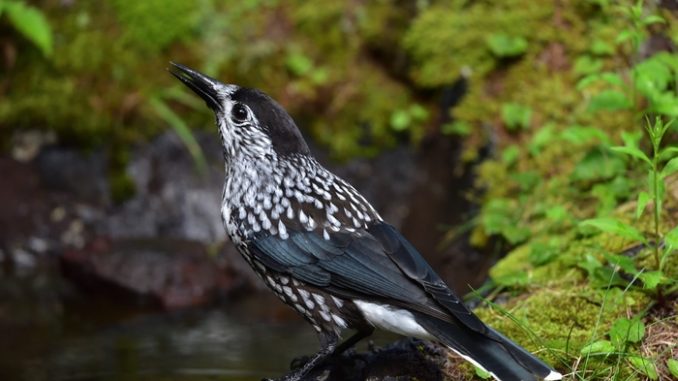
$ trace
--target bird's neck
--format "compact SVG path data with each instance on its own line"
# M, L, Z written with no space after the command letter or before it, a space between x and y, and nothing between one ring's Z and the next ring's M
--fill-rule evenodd
M225 201L236 202L248 201L243 199L248 193L252 196L260 194L268 187L269 189L274 186L280 181L280 164L276 157L271 160L259 160L253 159L245 155L231 157L226 163L226 180L224 190Z

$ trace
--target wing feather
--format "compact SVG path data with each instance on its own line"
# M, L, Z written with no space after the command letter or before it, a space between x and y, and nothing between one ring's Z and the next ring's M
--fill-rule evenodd
M376 301L384 301L421 312L449 322L458 321L477 332L486 333L487 328L446 285L411 244L390 225L380 222L366 229L350 232L331 232L327 240L315 231L288 231L289 237L285 241L273 235L255 238L250 245L251 255L277 271L290 274L300 280L340 295Z

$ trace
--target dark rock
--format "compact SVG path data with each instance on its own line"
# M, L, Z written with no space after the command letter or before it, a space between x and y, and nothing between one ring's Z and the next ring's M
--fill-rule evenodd
M85 153L74 150L65 149L55 146L49 146L42 149L35 159L34 164L38 170L43 187L55 191L60 191L71 195L80 202L89 202L104 205L109 202L108 185L106 175L108 171L107 161L104 154L100 152Z
M412 207L416 207L417 201L412 198L413 190L423 182L425 178L418 167L417 156L413 150L404 147L400 147L393 150L385 152L374 158L357 158L342 164L336 163L326 160L321 152L314 152L315 156L337 175L345 179L360 191L365 197L380 213L383 218L391 224L399 228L403 225L404 220L409 213Z
M407 381L411 380L428 381L438 381L443 379L441 369L446 360L446 352L439 347L421 340L409 338L400 340L383 348L371 349L365 353L360 353L350 350L340 356L332 357L312 371L304 380L310 381ZM292 364L299 366L303 364L306 359L296 359Z
M122 302L133 300L143 303L157 304L165 308L180 308L208 304L218 296L230 295L244 284L244 279L233 270L226 261L210 257L202 244L190 241L172 240L110 240L99 237L81 249L68 249L59 259L65 276L85 290L98 293L104 292L113 295L122 295Z
M99 222L97 229L99 233L114 238L137 237L179 238L198 241L208 244L224 240L225 236L220 217L220 199L224 178L220 143L212 136L199 139L204 153L209 164L206 173L200 174L184 145L175 134L167 133L134 150L127 172L135 184L136 193L130 200L112 208L107 218Z

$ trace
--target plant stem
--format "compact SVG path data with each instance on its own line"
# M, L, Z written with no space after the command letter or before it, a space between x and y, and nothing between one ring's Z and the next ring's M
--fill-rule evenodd
M657 161L656 157L653 158L654 184L655 203L654 218L654 227L655 238L654 249L655 259L657 266L658 270L660 266L659 259L659 213L660 213L659 209L660 207L658 198L655 197L658 196L658 177L656 169Z
M654 249L654 254L657 270L661 270L659 242L660 242L660 225L661 201L659 191L659 181L663 181L658 173L659 157L659 147L662 137L656 122L655 122L654 126L649 127L653 149L652 166L653 180L652 189L654 200L654 232L655 236Z

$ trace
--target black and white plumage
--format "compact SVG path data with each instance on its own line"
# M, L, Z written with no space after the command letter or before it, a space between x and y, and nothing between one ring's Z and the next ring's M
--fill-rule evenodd
M373 332L375 327L401 334L440 342L500 380L558 380L563 377L537 358L480 321L446 285L410 243L394 228L386 223L364 198L349 184L327 170L313 158L295 123L285 110L271 98L258 90L224 84L184 66L173 63L171 73L204 99L215 114L224 149L226 176L221 208L222 216L228 235L254 270L281 299L304 316L319 333L322 349L301 369L287 376L284 380L300 380L315 366L328 356L342 351ZM354 328L358 332L339 346L339 339L342 329Z

